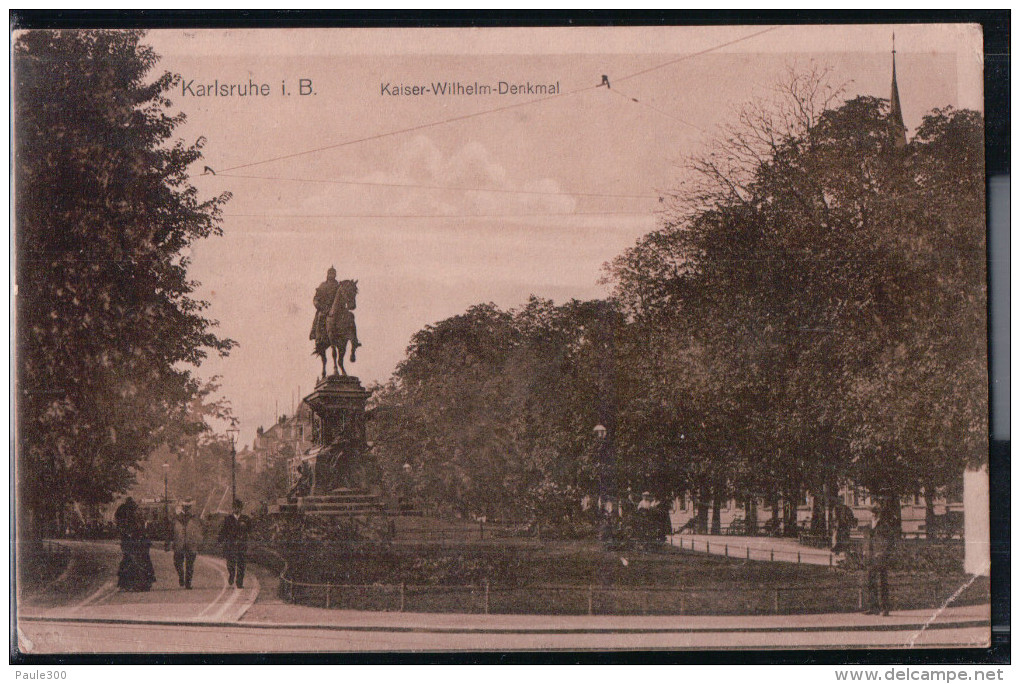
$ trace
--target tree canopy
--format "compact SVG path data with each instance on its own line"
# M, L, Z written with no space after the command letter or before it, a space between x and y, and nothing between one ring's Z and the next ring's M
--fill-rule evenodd
M947 109L931 112L906 148L895 144L884 100L860 96L821 113L798 130L777 131L766 118L746 119L751 140L764 141L750 165L728 176L706 161L697 164L713 204L679 214L609 265L616 296L657 345L699 355L705 384L690 383L688 371L667 365L670 383L693 389L700 410L722 420L725 438L713 447L711 432L693 439L707 447L694 459L709 462L699 468L725 473L713 486L756 495L778 491L795 500L799 489L834 492L839 484L854 483L886 498L943 487L986 453L986 397L984 233L981 118L974 112ZM676 439L661 458L686 448ZM722 146L744 148L743 139L731 139Z
M821 501L844 485L860 486L887 502L910 493L933 494L987 454L983 130L980 114L948 108L930 112L905 147L890 120L887 101L871 97L847 98L818 71L792 75L775 106L754 104L692 165L693 182L675 191L664 224L606 266L611 300L557 305L537 298L510 312L486 304L417 333L392 382L376 395L374 430L393 474L406 459L421 491L479 514L496 502L538 512L552 500L647 489L661 499L689 491L702 503L730 497L787 502L787 524L806 490ZM596 422L608 427L608 443L594 443L590 430Z
M209 353L226 354L235 343L213 333L215 322L203 315L208 303L193 298L197 283L189 279L187 248L197 240L220 234L219 214L228 194L203 199L189 182L189 167L201 158L202 138L191 144L172 138L185 116L171 113L167 94L179 78L166 72L149 80L158 59L139 31L30 31L17 34L13 50L14 89L17 412L17 465L20 501L37 514L53 514L65 501L104 502L129 485L136 462L186 421L188 403L201 389L191 370Z

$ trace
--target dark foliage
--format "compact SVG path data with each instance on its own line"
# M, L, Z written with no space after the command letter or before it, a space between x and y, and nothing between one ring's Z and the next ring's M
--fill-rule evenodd
M188 279L188 245L219 233L218 216L227 195L202 200L188 181L189 167L201 158L202 139L191 145L171 139L185 115L169 113L167 94L178 78L168 73L146 80L158 57L141 43L142 33L130 31L34 31L18 34L14 46L16 242L17 465L20 503L45 521L69 501L103 503L130 484L135 463L163 440L166 429L180 430L186 419L188 403L201 388L189 369L211 352L225 355L234 343L210 332L215 323L202 315L207 304L191 297L197 284Z

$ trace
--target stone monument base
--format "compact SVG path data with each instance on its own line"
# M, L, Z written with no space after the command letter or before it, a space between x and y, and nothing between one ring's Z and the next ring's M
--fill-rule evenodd
M357 377L333 375L320 380L316 385L314 391L304 399L314 413L313 440L317 446L312 467L312 485L309 494L320 496L329 495L338 489L368 489L374 482L374 470L369 457L365 434L365 404L370 394L361 384Z

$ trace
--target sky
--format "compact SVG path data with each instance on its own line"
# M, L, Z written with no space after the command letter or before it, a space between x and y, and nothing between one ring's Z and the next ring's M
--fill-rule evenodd
M202 378L220 377L221 393L230 401L245 443L311 391L321 368L308 337L314 310L311 297L330 266L360 284L356 315L362 347L347 371L367 384L389 380L415 331L482 302L518 307L532 294L559 302L606 296L601 267L657 226L658 197L684 179L684 160L701 152L721 125L733 122L741 105L768 92L792 68L829 67L833 83L846 84L847 95L890 96L892 33L896 33L897 75L906 126L912 131L931 108L950 105L981 110L981 35L976 26L859 26L480 29L299 29L151 31L145 39L162 58L156 68L180 74L183 81L168 96L188 120L176 132L186 143L204 138L204 158L193 167L193 183L204 198L230 191L221 235L192 245L190 272L221 334L239 343L227 358L208 358L196 372ZM266 96L203 96L196 86L253 83L270 91ZM493 94L432 95L432 83L491 84ZM557 94L498 93L499 83L558 85ZM425 88L425 94L389 95L398 86ZM606 74L611 88L597 87Z

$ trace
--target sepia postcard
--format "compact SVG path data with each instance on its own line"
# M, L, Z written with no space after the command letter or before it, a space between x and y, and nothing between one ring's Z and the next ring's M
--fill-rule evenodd
M15 425L12 655L109 654L765 650L986 648L990 643L987 297L982 29L974 24L758 25L721 26L14 30L12 38Z

